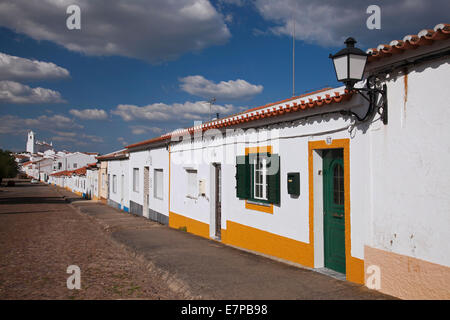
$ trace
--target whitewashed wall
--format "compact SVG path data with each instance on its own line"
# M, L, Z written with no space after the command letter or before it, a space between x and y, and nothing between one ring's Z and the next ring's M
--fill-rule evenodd
M271 126L260 131L259 138L254 132L248 131L244 134L233 135L225 138L216 137L213 144L227 146L203 149L199 142L177 144L171 148L171 211L208 224L212 224L214 216L210 202L213 197L211 185L213 177L212 162L222 163L222 228L226 230L226 221L228 220L302 242L309 243L309 202L308 141L324 140L328 137L335 139L350 138L351 241L351 255L363 260L365 237L367 231L368 191L365 186L369 176L367 138L358 127L349 132L350 120L339 117L319 116L313 121L288 123ZM245 201L236 197L235 161L237 155L245 155L245 147L266 146L271 145L274 152L280 156L280 206L274 206L273 214L266 213L245 208ZM193 199L187 197L187 178L186 169L198 169L198 179L205 179L207 192L206 196ZM287 193L287 172L300 172L301 194L298 198L292 197ZM356 105L362 101L356 96L351 104Z
M381 249L443 265L450 266L450 235L448 231L450 224L450 169L448 165L450 158L450 93L449 89L450 77L450 60L447 58L410 68L408 75L400 73L388 80L389 124L385 126L377 124L372 127L369 133L371 143L370 182L369 186L372 190L370 200L370 234L368 245Z
M129 209L129 159L125 159L121 160L108 161L108 173L110 176L110 187L109 198L121 206L121 209L128 211ZM116 192L113 191L113 176L116 175ZM124 176L123 189L122 188L122 175Z

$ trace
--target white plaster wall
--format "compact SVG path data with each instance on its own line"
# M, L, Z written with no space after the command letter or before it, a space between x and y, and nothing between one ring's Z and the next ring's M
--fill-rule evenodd
M450 77L450 62L448 58L411 68L407 77L408 88L405 101L405 78L403 74L393 77L388 82L389 122L387 126L379 125L370 131L372 162L371 180L373 189L371 203L373 204L371 212L372 217L369 244L374 247L448 266L450 265L450 235L448 231L450 224L450 169L448 165L450 158L450 93L449 89Z
M130 187L129 180L129 159L120 160L108 161L108 174L110 174L110 189L109 198L117 203L129 208L129 191ZM113 192L113 175L116 175L117 179L116 192ZM122 184L121 179L124 174L124 186L123 195L121 190Z
M169 216L168 202L169 200L169 154L167 149L164 146L163 148L153 149L150 150L151 165L149 175L149 208L159 213ZM155 189L154 172L155 169L163 169L163 198L159 199L154 196Z
M128 178L129 184L129 200L139 204L143 206L143 191L144 183L143 185L144 179L144 166L149 166L149 150L143 150L145 151L130 152L129 157L129 168L128 172L129 180ZM139 168L139 187L138 192L133 191L133 168Z
M335 139L350 138L350 153L351 231L352 243L351 250L352 256L363 259L365 238L367 233L368 195L365 185L368 178L368 156L367 137L357 128L350 133L347 129L351 120L335 117L318 117L313 121L299 121L272 126L261 130L259 136L254 132L231 135L224 138L217 137L213 144L226 147L212 147L201 149L201 144L197 142L189 143L182 142L172 147L171 158L171 211L205 223L213 223L213 206L209 203L214 199L212 193L214 189L209 186L213 177L211 163L219 161L222 165L222 228L226 229L226 220L232 221L309 244L309 200L308 141L324 140L328 137ZM236 197L235 161L237 155L245 155L245 147L264 146L271 145L274 153L280 154L280 206L274 206L273 214L266 213L245 208L245 201ZM194 200L187 197L187 181L186 168L198 169L198 179L205 179L207 195ZM287 195L287 172L300 172L301 195L297 198Z

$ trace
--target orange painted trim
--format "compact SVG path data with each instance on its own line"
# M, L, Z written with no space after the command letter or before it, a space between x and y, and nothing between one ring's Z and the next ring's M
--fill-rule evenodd
M328 145L324 140L318 141L309 141L308 146L309 182L309 210L310 232L310 243L314 246L314 186L313 179L314 175L313 160L313 150L343 148L344 173L344 188L345 204L344 209L345 213L345 242L346 264L346 276L347 280L361 284L364 284L364 261L360 259L351 256L351 234L350 211L350 159L349 155L350 151L350 139L335 139Z
M245 155L259 153L269 153L271 154L273 149L272 146L262 146L260 147L246 147L245 150Z
M169 163L168 164L169 169L168 176L169 174L168 193L168 210L170 214L170 209L171 191L171 147L169 143L168 150L168 159Z
M263 212L273 214L273 204L270 204L270 206L265 205L261 205L252 203L249 203L246 199L245 202L245 208L248 209Z
M265 254L300 264L312 268L314 267L314 252L313 247L309 244L278 235L265 231L244 225L228 220L225 235L221 237L223 243Z
M173 212L169 211L169 226L176 229L185 228L187 232L209 239L209 224L204 223L197 220L193 219L177 214Z

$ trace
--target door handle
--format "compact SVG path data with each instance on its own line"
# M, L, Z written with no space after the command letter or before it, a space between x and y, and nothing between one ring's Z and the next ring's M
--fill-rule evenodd
M343 218L344 216L344 214L339 214L333 213L332 216L336 218Z

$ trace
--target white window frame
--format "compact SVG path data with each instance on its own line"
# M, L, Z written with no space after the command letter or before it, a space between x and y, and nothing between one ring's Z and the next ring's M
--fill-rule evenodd
M261 157L257 156L253 161L253 197L254 199L263 200L268 200L267 189L267 160L265 157ZM256 182L256 178L258 174L259 174L262 179L262 181ZM262 194L258 191L258 187L262 187ZM261 168L258 168L258 164L262 164Z
M113 189L112 192L116 194L117 192L117 175L113 175L112 188Z
M139 192L139 168L133 168L133 191L135 192Z
M194 199L198 199L198 171L194 169L186 169L187 178L187 193L186 197ZM195 179L194 176L193 176L195 173Z
M154 169L154 180L153 178L154 186L154 198L158 199L163 200L164 196L164 170L160 168L156 169Z

